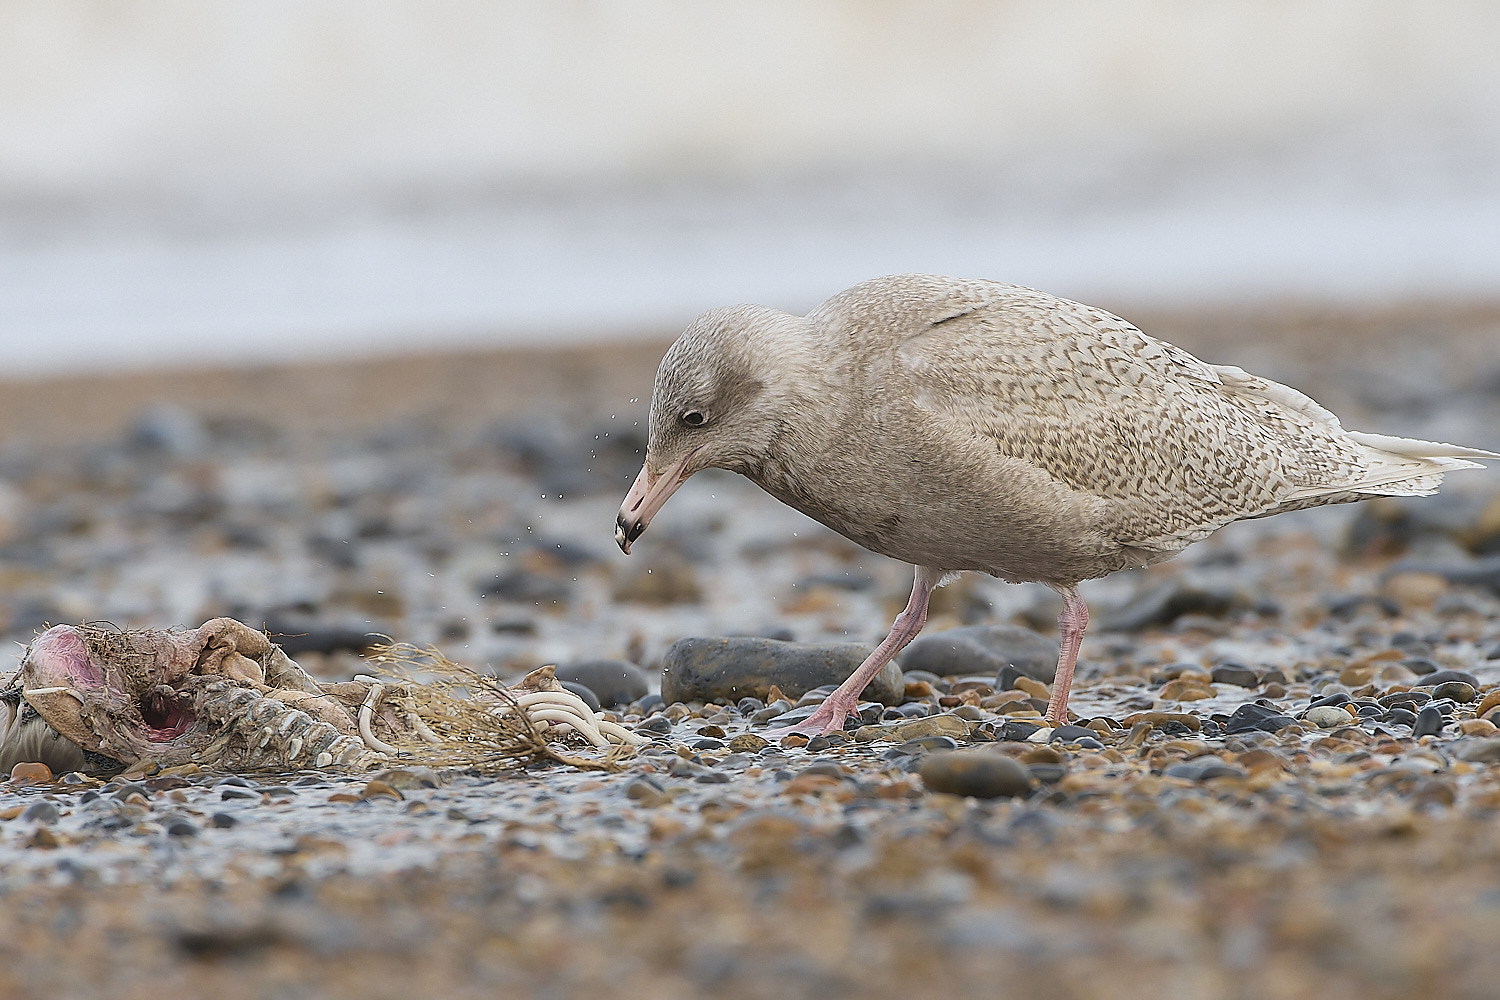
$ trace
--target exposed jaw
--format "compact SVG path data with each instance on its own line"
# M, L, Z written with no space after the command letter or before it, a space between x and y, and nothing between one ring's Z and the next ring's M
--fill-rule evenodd
M629 555L631 544L646 530L651 520L676 490L695 472L691 462L699 450L694 448L663 473L652 473L649 460L642 468L622 503L617 519L615 540L625 554Z

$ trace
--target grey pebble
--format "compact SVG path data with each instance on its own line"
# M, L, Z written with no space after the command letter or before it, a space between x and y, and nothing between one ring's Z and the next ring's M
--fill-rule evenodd
M1222 683L1247 688L1257 687L1261 681L1253 669L1237 663L1222 663L1213 668L1210 675L1212 683Z
M913 755L938 750L958 750L958 744L952 737L937 735L922 737L907 741L894 748L896 752L902 755Z
M1352 719L1348 712L1341 708L1330 706L1315 706L1307 710L1303 716L1303 720L1322 729L1335 729L1352 724Z
M1164 776L1182 778L1195 781L1207 781L1215 778L1228 777L1242 778L1246 776L1245 771L1211 755L1207 755L1169 766L1163 772ZM1342 713L1347 721L1347 713Z
M259 801L262 794L257 790L230 785L221 789L221 801L238 800L250 800Z
M1412 734L1414 738L1429 735L1437 735L1442 731L1445 721L1441 712L1435 706L1427 705L1417 715Z
M20 816L21 820L42 825L51 825L57 822L60 817L60 813L57 807L53 802L46 800L39 800L26 807Z

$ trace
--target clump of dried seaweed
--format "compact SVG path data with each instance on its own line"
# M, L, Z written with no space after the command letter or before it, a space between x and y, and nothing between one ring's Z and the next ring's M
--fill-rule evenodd
M450 660L435 648L395 643L374 647L366 656L371 666L400 685L417 717L440 742L424 741L417 733L396 743L399 752L441 766L477 766L514 765L527 760L543 759L584 769L619 770L621 760L634 752L628 745L612 746L599 757L584 757L568 751L565 740L586 743L575 735L565 735L564 727L550 726L533 719L514 693L496 678Z

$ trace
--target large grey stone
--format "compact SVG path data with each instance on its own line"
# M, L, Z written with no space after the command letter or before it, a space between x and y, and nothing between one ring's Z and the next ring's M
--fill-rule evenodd
M578 683L590 689L604 707L629 704L649 693L647 679L642 671L633 664L623 660L598 659L558 665L555 674L559 681Z
M1008 666L1047 684L1054 679L1059 650L1058 642L1024 628L1012 626L964 626L918 637L899 658L904 670L925 670L942 677L996 673Z
M844 681L874 648L863 644L826 644L787 642L755 637L692 637L678 640L664 654L661 691L664 701L710 701L719 697L734 701L750 696L765 700L773 684L793 699L814 688ZM905 690L900 667L890 662L877 674L861 698L889 705L900 704Z

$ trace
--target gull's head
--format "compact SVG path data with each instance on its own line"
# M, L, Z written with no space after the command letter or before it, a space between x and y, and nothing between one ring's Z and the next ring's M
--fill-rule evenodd
M788 422L789 403L804 366L809 345L807 320L765 307L744 305L710 311L697 318L670 348L657 371L649 420L649 442L643 467L621 506L614 535L625 553L670 496L694 473L710 467L745 473L757 468Z

